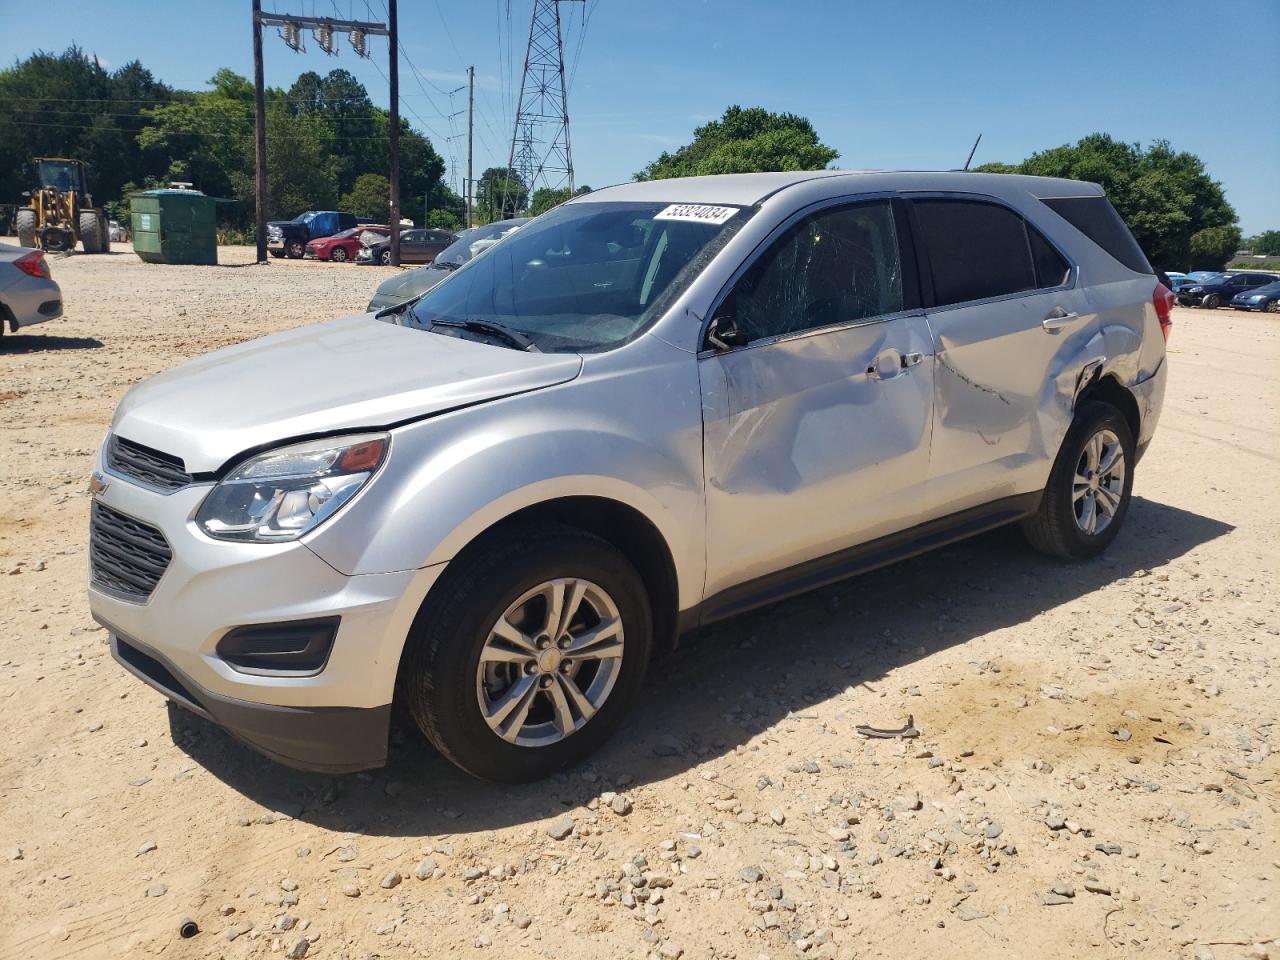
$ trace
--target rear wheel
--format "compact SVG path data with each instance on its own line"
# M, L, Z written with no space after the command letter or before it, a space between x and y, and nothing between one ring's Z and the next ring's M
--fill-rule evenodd
M610 735L638 694L649 657L652 631L649 601L640 576L625 556L608 542L572 527L553 526L516 529L488 547L480 546L452 562L428 598L411 631L400 678L400 695L420 729L445 757L475 776L509 783L537 779L586 757Z
M1103 551L1117 535L1127 513L1133 481L1134 439L1127 422L1119 410L1107 403L1088 401L1081 405L1054 464L1037 513L1023 522L1022 529L1029 542L1041 552L1067 559L1087 559Z
M330 259L335 262L344 262L348 260L348 255L344 247L335 247L331 254Z
M1216 309L1221 303L1221 298L1216 294L1209 294L1202 299L1201 306L1207 309Z
M37 225L36 212L34 208L19 208L16 213L15 227L20 246L26 247L36 247Z
M107 251L107 243L103 220L92 210L81 211L79 218L79 227L81 243L85 253L99 253Z

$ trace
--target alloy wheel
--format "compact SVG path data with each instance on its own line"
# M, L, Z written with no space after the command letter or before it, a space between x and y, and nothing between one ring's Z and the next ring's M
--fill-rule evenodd
M579 731L597 714L613 689L622 667L624 651L623 622L616 603L603 588L585 579L561 578L541 583L518 597L492 627L481 651L476 674L476 695L481 714L489 728L505 741L520 746L542 747L557 743Z
M336 247L331 255L331 260L338 262L345 262L348 258L345 248L340 247Z
M1125 466L1123 448L1117 435L1109 429L1101 429L1086 442L1078 460L1073 480L1072 499L1077 526L1085 534L1091 536L1099 534L1111 523L1121 506L1125 480Z

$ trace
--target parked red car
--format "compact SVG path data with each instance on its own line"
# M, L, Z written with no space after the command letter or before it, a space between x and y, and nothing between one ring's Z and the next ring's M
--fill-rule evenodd
M361 235L367 232L376 234L383 237L389 237L389 227L362 225L334 235L315 239L307 243L304 258L345 262L354 260L361 244Z

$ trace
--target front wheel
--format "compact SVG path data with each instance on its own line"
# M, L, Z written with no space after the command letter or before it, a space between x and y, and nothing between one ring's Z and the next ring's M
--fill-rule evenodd
M472 775L495 781L520 782L541 778L590 754L612 733L639 692L652 645L651 607L642 580L628 559L610 543L574 527L522 527L453 561L424 604L411 631L400 678L400 695L420 729L444 756Z
M341 247L335 247L330 256L330 260L336 262L344 262L348 260L348 255L345 249Z
M1117 535L1127 513L1132 489L1135 442L1128 424L1119 410L1107 403L1088 401L1081 405L1055 461L1037 513L1022 522L1022 530L1032 546L1044 553L1066 559L1087 559L1102 552Z
M305 245L300 241L289 241L286 246L286 253L289 258L296 259L300 259L304 257L305 253Z
M1215 294L1209 294L1202 299L1201 306L1207 309L1215 309L1221 305L1221 298Z
M1267 302L1264 308L1266 312L1276 313L1280 313L1280 299L1272 300Z
M385 249L379 255L379 262L383 265L391 265L391 253L389 249Z

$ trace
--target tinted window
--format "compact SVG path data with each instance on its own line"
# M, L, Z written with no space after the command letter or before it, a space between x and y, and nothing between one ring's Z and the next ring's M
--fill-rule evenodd
M739 331L751 341L903 310L903 289L898 242L891 205L885 201L823 211L801 220L786 231L741 277L719 313L734 318Z
M1011 294L1036 288L1037 282L1022 218L1006 208L982 202L942 200L916 200L914 204L929 259L937 305L957 303Z
M1154 272L1137 242L1122 219L1105 197L1079 197L1071 198L1044 199L1043 202L1123 265L1139 273L1150 274Z
M1066 282L1070 266L1034 226L1027 225L1027 229L1035 271L1037 286L1043 288L1060 286Z

